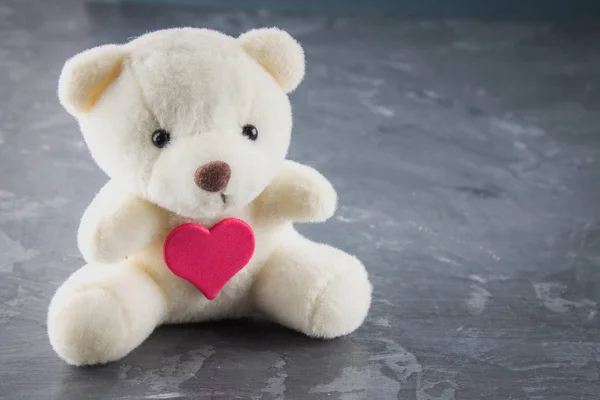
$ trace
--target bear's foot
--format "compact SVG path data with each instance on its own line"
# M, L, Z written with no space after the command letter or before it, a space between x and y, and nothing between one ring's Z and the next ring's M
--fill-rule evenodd
M74 365L84 365L101 364L122 358L144 341L163 318L166 308L164 298L156 284L142 271L133 265L126 263L116 265L98 266L88 265L75 272L58 290L51 302L48 315L48 332L51 344L58 355L68 363Z
M351 333L361 325L367 314L370 306L372 289L365 268L356 258L328 245L318 244L299 236L292 240L288 240L270 258L258 277L254 287L254 298L260 310L267 316L284 325L302 332L312 337L323 338L333 338Z

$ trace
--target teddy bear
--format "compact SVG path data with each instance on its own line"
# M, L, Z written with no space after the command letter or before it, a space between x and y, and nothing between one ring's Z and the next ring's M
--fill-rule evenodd
M123 44L102 45L79 53L66 62L59 78L58 95L61 104L77 121L92 158L109 178L83 214L77 235L78 246L87 265L79 268L58 288L49 305L47 324L49 339L54 351L66 362L76 366L108 363L122 358L142 343L158 325L216 320L258 315L313 338L329 339L349 334L362 325L371 304L372 287L364 266L357 258L329 245L313 242L294 229L294 223L323 222L334 215L338 196L328 180L311 167L286 159L292 131L292 113L288 95L300 84L305 72L304 52L299 43L286 32L277 28L254 29L235 37L208 29L186 27L152 31Z

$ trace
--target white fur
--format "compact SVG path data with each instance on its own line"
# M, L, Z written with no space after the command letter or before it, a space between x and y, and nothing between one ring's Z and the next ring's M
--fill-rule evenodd
M105 46L85 51L68 61L60 78L59 96L66 109L76 116L93 158L111 179L84 212L77 241L88 264L74 273L58 290L51 303L48 318L49 337L54 349L65 361L77 365L101 363L119 359L135 348L160 324L235 317L260 312L277 322L313 337L332 338L352 332L362 323L370 306L371 287L365 269L357 259L337 249L308 240L294 230L292 222L323 222L334 213L338 199L332 185L314 169L285 159L292 129L290 102L285 93L296 87L305 71L302 49L287 33L274 29L254 30L236 39L211 30L184 28L152 32L126 44ZM192 221L209 227L226 217L242 218L254 228L257 246L252 261L229 281L214 301L207 300L194 286L174 275L163 263L162 246L167 233L180 223ZM231 178L225 190L226 204L219 193L204 192L194 184L194 171L206 162L225 161L231 166ZM172 141L161 150L152 144L151 135L158 128L169 130ZM258 127L259 137L253 142L240 133L246 123Z
M92 51L81 53L67 61L64 66L59 83L58 97L61 103L71 115L77 116L89 110L94 104L103 89L109 82L111 75L118 73L121 67L121 61L125 54L122 46L114 45L104 45L96 48Z
M300 44L287 33L276 28L269 29L255 29L247 32L240 36L239 40L243 49L261 64L276 80L286 93L293 91L300 83L304 77L305 69L304 53Z

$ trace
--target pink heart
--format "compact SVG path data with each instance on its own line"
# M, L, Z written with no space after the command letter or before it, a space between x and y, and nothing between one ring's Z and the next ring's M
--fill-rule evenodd
M214 299L226 283L249 262L254 252L255 246L255 239L252 228L244 221L234 218L229 218L221 221L209 229L194 223L185 223L172 230L164 242L164 259L169 269L176 275L188 281L201 291L208 300Z

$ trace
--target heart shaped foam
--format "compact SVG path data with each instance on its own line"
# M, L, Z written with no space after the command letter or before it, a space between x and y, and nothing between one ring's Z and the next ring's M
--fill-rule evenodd
M234 218L229 218L221 221L209 229L194 223L185 223L172 230L166 239L164 245L164 259L169 269L176 275L188 281L201 291L207 299L214 299L226 283L249 262L254 252L255 246L255 239L252 228L244 221Z

